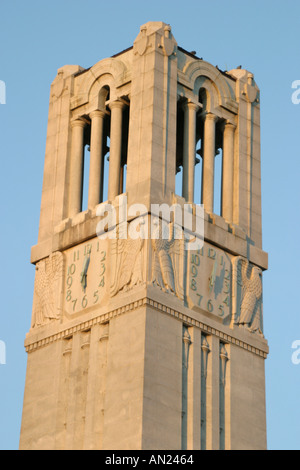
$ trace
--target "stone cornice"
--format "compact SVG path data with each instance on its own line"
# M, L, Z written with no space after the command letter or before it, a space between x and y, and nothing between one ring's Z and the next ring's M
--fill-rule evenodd
M259 247L251 244L245 233L240 227L228 223L221 217L217 215L205 213L205 218L204 223L205 227L204 232L204 239L210 243L223 249L236 256L239 255L249 259L250 262L258 266L263 270L268 269L268 254ZM43 241L32 247L31 256L31 261L34 265L40 260L48 256L55 251L63 251L75 245L83 242L96 236L96 227L100 217L96 217L95 212L87 211L76 215L76 220L66 219L57 227L53 236L47 240ZM174 201L176 203L180 200L185 201L181 198L177 197Z
M47 333L49 326L40 328L34 329L29 332L25 341L25 349L27 353L34 351L60 340L69 338L78 332L88 330L97 324L105 324L111 319L137 309L148 306L164 314L170 315L189 326L198 328L204 333L218 337L223 341L237 346L265 359L267 358L268 348L266 340L260 338L260 346L256 345L254 341L249 341L240 338L236 335L224 332L222 326L218 327L212 326L194 318L190 315L179 311L178 309L168 306L161 302L151 299L149 295L146 297L130 302L107 312L96 315L88 319L78 319L78 322L66 327L63 325L52 324L58 326L55 331Z

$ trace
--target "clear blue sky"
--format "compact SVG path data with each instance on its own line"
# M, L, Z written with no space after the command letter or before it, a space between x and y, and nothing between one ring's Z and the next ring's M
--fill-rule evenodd
M269 271L264 274L264 316L265 334L269 342L270 354L266 362L266 376L268 449L300 449L299 425L300 421L300 366L292 363L292 343L300 338L299 265L299 210L300 196L299 183L300 105L291 103L292 81L300 80L299 53L300 2L296 0L208 1L196 0L108 1L84 0L26 0L1 1L0 8L1 13L0 44L0 80L5 81L7 89L6 104L0 106L0 144L1 166L0 182L2 267L0 272L1 280L0 339L6 343L7 363L0 366L0 449L18 449L26 363L26 356L23 345L25 336L30 326L34 273L34 268L30 263L30 249L37 241L47 123L50 84L55 77L58 68L66 64L77 64L87 67L132 45L141 25L149 21L163 21L170 24L178 44L188 50L196 50L198 55L214 65L229 70L239 65L253 72L261 92L262 190L263 204L263 248L269 252Z

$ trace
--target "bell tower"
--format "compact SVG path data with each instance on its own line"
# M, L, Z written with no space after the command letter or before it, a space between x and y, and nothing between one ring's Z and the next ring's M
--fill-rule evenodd
M267 255L262 249L260 148L260 95L253 74L240 68L225 72L178 46L169 25L159 22L150 22L142 26L132 47L87 69L68 65L60 68L51 86L44 173L38 241L31 251L31 260L36 270L31 328L24 340L28 358L20 444L21 449L185 450L190 449L266 449L265 379L264 364L269 349L263 330L262 274L268 263Z

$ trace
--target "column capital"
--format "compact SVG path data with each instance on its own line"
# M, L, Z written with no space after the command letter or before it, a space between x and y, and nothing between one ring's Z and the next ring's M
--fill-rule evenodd
M218 116L210 112L207 112L203 114L203 118L204 120L216 122L219 119Z
M82 118L76 118L72 120L71 121L71 126L72 128L76 127L80 127L84 128L86 126L87 122L87 121Z
M92 110L94 111L90 112L89 116L92 120L95 117L99 117L104 118L106 114L106 112L102 110Z
M129 105L125 102L126 101L121 99L117 99L113 101L110 101L108 105L111 110L116 108L123 109L124 109L126 105Z
M185 110L190 109L195 111L196 112L201 108L200 105L191 101L186 101L183 105L183 109Z
M235 125L237 124L232 123L228 121L227 120L224 124L224 130L236 131L235 130L237 126Z

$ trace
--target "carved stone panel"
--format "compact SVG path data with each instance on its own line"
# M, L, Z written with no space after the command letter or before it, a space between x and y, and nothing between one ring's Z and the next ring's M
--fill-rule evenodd
M185 262L185 256L184 239L179 239L175 238L173 224L163 224L158 220L153 222L155 227L152 236L151 242L152 252L152 262L151 283L165 292L172 293L182 300L184 299L184 284Z
M232 288L232 295L233 305L232 312L234 325L235 324L242 326L246 328L251 332L255 332L261 335L263 334L262 319L262 273L261 269L253 265L245 258L239 256L232 259L232 277L233 281Z
M64 263L64 258L62 252L54 252L49 257L38 262L36 266L36 271L34 293L32 323L31 328L40 326L60 318L61 314L62 286Z
M144 258L145 236L143 227L145 223L144 219L140 218L128 225L128 232L126 238L122 238L118 235L116 238L111 240L110 263L110 294L113 298L119 291L127 291L135 286L143 284L145 281L144 267L145 263ZM135 223L135 229L132 234L129 229L133 227ZM132 237L132 235L137 235Z

